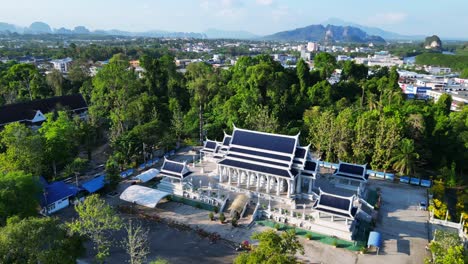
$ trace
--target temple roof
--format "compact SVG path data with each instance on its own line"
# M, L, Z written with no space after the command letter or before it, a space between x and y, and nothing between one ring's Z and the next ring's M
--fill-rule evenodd
M346 197L328 193L324 192L320 188L320 192L319 199L315 203L313 207L317 210L327 213L339 216L351 218L353 219L356 213L357 209L353 206L353 202L355 198L355 196Z
M188 168L185 162L178 162L170 160L165 158L164 162L159 173L163 176L175 177L183 179L185 177L192 173Z
M366 172L366 164L362 165L348 163L342 162L340 161L338 168L334 173L335 176L351 179L362 181L367 181L369 176Z
M235 128L232 137L230 145L233 146L237 146L246 148L255 149L262 151L274 152L288 155L289 156L294 156L294 154L298 140L298 136L291 136L261 132L241 129Z
M230 158L227 158L222 160L217 164L219 164L231 167L244 169L277 176L286 177L292 177L293 175L289 169L287 168L281 169L265 165L261 165L242 161L229 159Z

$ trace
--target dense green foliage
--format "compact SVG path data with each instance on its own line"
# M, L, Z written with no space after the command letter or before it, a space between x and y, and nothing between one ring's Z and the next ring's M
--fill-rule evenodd
M29 174L24 173L21 171L15 171L5 174L0 174L0 226L4 225L8 217L17 216L22 218L30 216L33 216L37 214L38 198L41 194L38 177L33 177Z
M433 256L433 260L432 262L427 259L425 261L426 263L443 264L463 264L468 258L465 253L462 243L457 233L440 230L435 230L434 235L434 240L430 242L429 248Z
M258 246L254 247L250 252L242 253L235 259L234 263L237 264L263 263L278 264L288 264L297 263L295 255L297 253L304 254L303 248L302 244L298 241L294 230L289 230L278 234L273 230L269 230L261 233L255 233L252 237L253 240L258 240Z
M421 65L431 65L443 67L448 67L454 70L462 70L468 67L468 56L460 55L449 55L438 53L424 53L416 56L416 64Z
M21 220L17 217L9 219L5 227L0 228L0 262L5 264L10 263L32 263L30 264L41 263L59 264L66 263L76 263L76 259L82 254L84 249L80 238L68 235L67 231L57 218L28 218Z

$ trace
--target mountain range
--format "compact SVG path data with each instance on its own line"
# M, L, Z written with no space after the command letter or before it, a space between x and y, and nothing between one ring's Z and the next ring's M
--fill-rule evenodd
M320 24L324 25L347 26L358 28L370 35L380 36L381 37L388 40L423 40L425 36L421 35L404 35L397 33L388 31L375 27L364 26L356 23L350 22L345 21L338 18L330 18Z
M311 25L309 26L292 30L279 32L265 37L263 38L267 40L292 41L314 41L337 42L371 43L369 42L384 43L385 41L382 37L378 36L370 35L358 28L349 26L321 25Z
M73 34L84 35L88 34L126 36L134 37L138 36L149 37L197 38L204 39L241 39L264 40L295 41L327 41L350 42L357 42L361 43L374 42L378 43L387 40L403 40L424 39L424 36L407 36L373 27L369 27L345 21L336 18L332 18L320 24L280 32L266 36L260 36L247 31L228 31L216 29L209 29L203 32L174 32L158 30L139 32L122 31L117 29L107 30L96 30L92 31L83 26L78 26L73 29L62 28L54 29L44 22L35 22L27 27L23 27L7 23L0 22L0 34L16 33L21 34Z

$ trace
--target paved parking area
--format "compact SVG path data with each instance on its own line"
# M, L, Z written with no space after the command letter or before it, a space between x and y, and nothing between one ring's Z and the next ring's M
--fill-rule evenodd
M379 219L375 231L381 232L383 239L383 247L380 251L380 256L368 255L360 255L358 259L358 263L396 263L420 264L424 262L424 258L428 256L425 247L428 242L428 211L418 211L418 203L426 199L426 189L405 184L400 184L392 183L380 180L370 180L370 188L381 187L383 204L380 210Z

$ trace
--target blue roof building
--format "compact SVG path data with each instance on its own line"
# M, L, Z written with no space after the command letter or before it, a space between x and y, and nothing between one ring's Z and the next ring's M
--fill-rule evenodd
M40 204L42 208L41 213L47 215L55 212L69 206L69 199L74 196L78 193L80 189L74 185L68 184L62 181L53 182L49 184L43 177L40 177L40 182L43 188L43 194L40 199Z
M90 193L94 193L98 191L104 187L105 183L105 175L101 175L81 184L81 186L82 188Z

